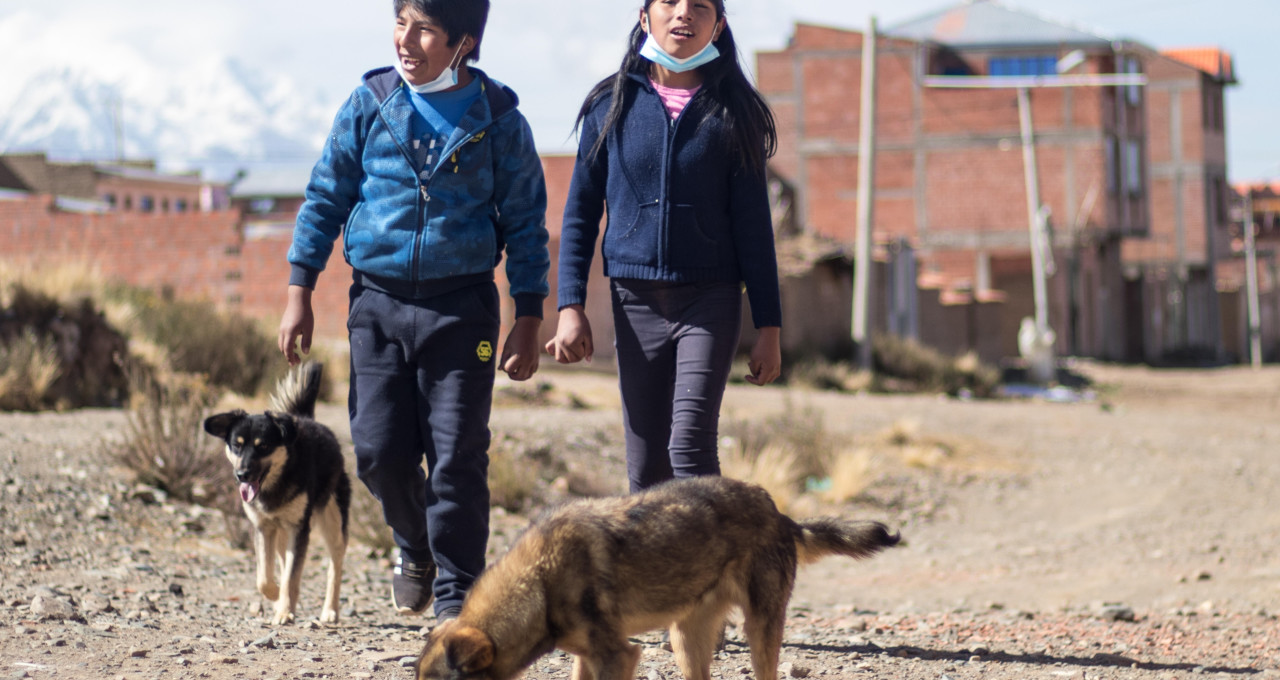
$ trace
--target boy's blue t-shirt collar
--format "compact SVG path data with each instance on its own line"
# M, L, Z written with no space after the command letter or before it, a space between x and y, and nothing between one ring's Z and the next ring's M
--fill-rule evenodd
M472 103L480 97L482 90L480 78L474 76L469 84L457 90L424 94L417 93L408 88L404 89L415 109L432 123L432 127L439 131L439 127L432 118L437 118L451 129L456 128Z

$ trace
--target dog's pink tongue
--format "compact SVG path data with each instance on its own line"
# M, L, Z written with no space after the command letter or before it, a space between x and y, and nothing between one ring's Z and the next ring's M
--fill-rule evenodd
M258 491L257 485L249 483L241 483L239 486L239 490L240 496L245 503L251 502L256 498Z

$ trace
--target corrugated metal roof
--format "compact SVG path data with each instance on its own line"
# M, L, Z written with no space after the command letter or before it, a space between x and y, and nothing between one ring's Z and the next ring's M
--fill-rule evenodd
M1229 83L1236 82L1231 54L1217 47L1194 47L1192 48L1179 48L1160 50L1161 54L1182 63L1202 71L1219 80Z
M1023 10L1013 8L992 0L970 0L888 28L884 32L891 36L938 43L954 47L977 48L1006 48L1048 45L1061 46L1110 46L1112 40L1089 29L1077 27Z
M234 198L279 197L298 197L303 196L308 185L313 167L311 164L291 164L271 167L249 169L243 178L233 184L231 194Z

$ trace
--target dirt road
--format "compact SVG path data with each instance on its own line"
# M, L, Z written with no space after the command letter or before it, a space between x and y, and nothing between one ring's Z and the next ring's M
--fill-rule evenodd
M826 430L853 441L907 423L916 434L955 443L950 456L880 484L875 500L846 507L848 514L885 520L901 530L908 544L862 564L834 558L801 571L792 605L783 665L790 677L882 678L1139 678L1280 675L1280 515L1272 510L1280 495L1280 368L1167 371L1087 365L1078 369L1094 380L1095 396L1075 403L1035 401L967 402L935 397L846 395L733 386L726 401L725 417L751 420L796 407L820 411ZM333 628L317 625L322 564L313 559L297 625L274 629L265 624L246 553L228 548L216 513L150 498L104 458L102 442L123 437L125 414L111 410L60 414L0 414L0 676L18 678L404 678L430 619L396 618L385 599L390 575L385 561L352 549L344 582L342 622ZM546 381L593 408L505 405L495 413L494 428L513 437L542 437L578 451L599 447L598 472L609 478L621 473L614 378L580 372L543 371ZM680 677L657 635L646 636L640 678ZM747 677L748 653L734 628L714 670L719 678ZM538 662L527 677L536 680L569 677L569 661L557 653ZM517 532L524 519L497 513L494 520L496 551ZM328 404L320 415L342 433L345 409Z

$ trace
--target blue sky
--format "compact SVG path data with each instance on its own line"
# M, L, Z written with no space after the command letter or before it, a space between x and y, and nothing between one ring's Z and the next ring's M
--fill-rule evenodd
M10 32L0 55L9 76L17 76L47 60L112 60L130 45L151 61L171 66L175 78L187 77L184 68L210 53L229 53L257 70L285 72L307 87L321 90L335 108L368 68L391 63L392 4L384 0L313 0L303 3L274 0L221 0L195 3L154 0L58 0L0 0L0 29L22 21L23 30ZM1240 84L1228 92L1229 157L1231 181L1280 179L1280 138L1274 122L1280 115L1280 50L1273 32L1280 23L1280 0L1042 0L1008 0L1003 4L1118 38L1133 39L1157 48L1216 45L1234 53ZM641 0L592 0L554 3L529 0L494 0L480 67L517 89L543 152L571 151L573 115L592 83L617 67L626 34L637 15ZM754 51L783 48L797 21L862 30L873 14L883 28L953 4L934 0L726 0L731 24L750 65Z

